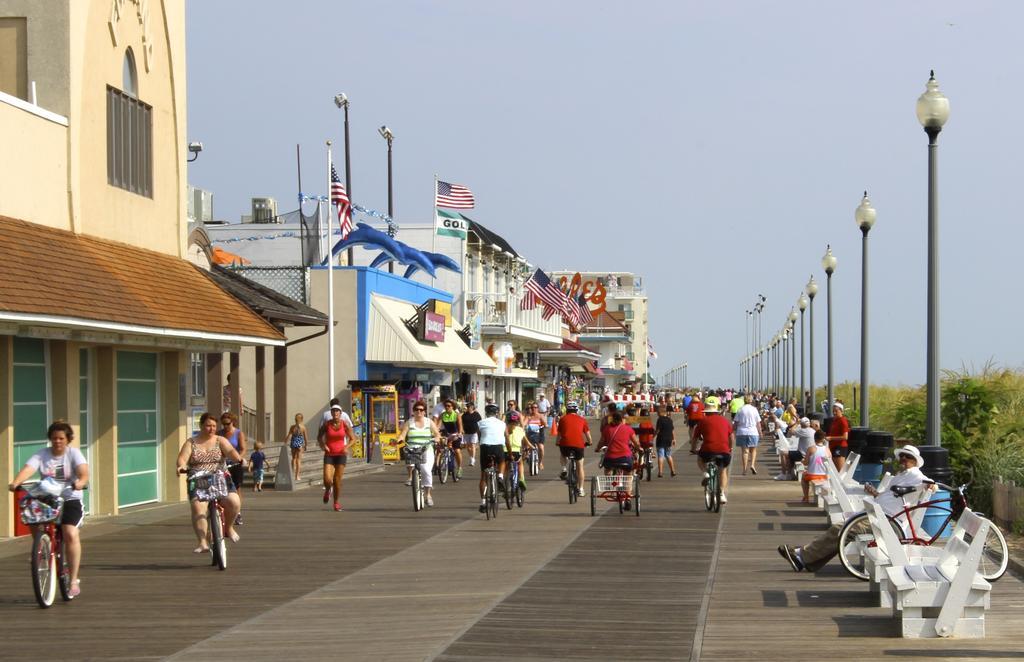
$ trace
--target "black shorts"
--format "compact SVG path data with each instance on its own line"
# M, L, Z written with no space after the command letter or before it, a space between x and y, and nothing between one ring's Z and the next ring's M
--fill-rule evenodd
M830 450L833 457L847 457L849 453L849 447L837 447Z
M699 421L698 420L694 420L688 419L687 422L688 427L691 428L695 427Z
M323 465L344 466L347 464L347 453L343 453L338 455L323 455Z
M518 462L521 457L521 452L517 451L512 452L507 452L507 460L513 462Z
M237 464L228 465L227 470L236 489L241 489L245 474L245 464Z
M480 447L480 464L481 470L486 469L489 462L489 458L493 458L495 466L500 465L505 459L505 448L503 444L482 444Z
M803 457L803 453L799 451L788 451L788 455L791 462L795 463L796 462L802 461Z
M714 458L718 458L720 466L724 468L728 467L731 462L731 454L725 453L716 453L703 451L699 451L698 455L705 463L709 462Z
M602 464L605 469L624 469L629 470L633 469L634 465L633 456L623 456L625 457L613 458L605 458L602 460Z
M60 524L65 525L80 527L84 518L83 505L81 500L75 499L64 501Z
M462 435L456 435L448 438L450 447L455 450L462 449L463 445Z
M564 458L569 458L571 454L575 454L578 460L582 460L584 455L584 448L565 446L559 446L560 455Z

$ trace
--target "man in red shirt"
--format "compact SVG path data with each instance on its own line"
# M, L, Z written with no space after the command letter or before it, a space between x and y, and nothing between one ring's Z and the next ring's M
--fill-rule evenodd
M567 474L566 467L567 460L571 454L575 454L577 466L578 486L578 496L586 496L583 488L584 480L583 456L585 447L591 445L592 441L588 423L583 417L578 414L578 403L571 401L566 404L566 414L557 420L557 438L556 442L560 450L562 469L560 478L565 479Z
M848 437L850 429L849 420L845 417L844 410L844 405L839 402L835 402L832 408L833 418L828 433L829 446L837 470L841 470L844 466L849 451L848 446Z
M690 403L686 408L687 422L689 429L691 442L693 441L695 428L698 423L705 418L705 406L701 399L701 393L695 393Z
M702 417L694 428L691 441L691 453L698 454L698 465L702 473L706 471L707 463L717 456L719 460L722 491L721 503L727 503L726 493L728 486L728 467L731 461L732 448L734 441L734 433L732 425L721 415L719 409L720 402L716 396L709 396L703 408ZM696 450L699 442L700 450Z

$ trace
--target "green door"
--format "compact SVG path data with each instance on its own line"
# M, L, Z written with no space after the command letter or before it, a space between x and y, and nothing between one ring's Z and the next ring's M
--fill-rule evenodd
M119 351L117 355L118 507L125 507L158 501L158 443L159 438L157 402L157 354Z
M49 410L47 376L46 351L44 341L16 336L13 340L13 386L14 462L15 472L20 470L32 454L48 445L46 434L49 423Z

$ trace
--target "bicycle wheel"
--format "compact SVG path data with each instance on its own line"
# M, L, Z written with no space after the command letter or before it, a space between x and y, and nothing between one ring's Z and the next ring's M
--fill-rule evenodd
M721 500L720 470L715 463L715 469L711 473L711 477L709 480L709 486L711 490L713 507L712 510L716 513L720 512Z
M539 475L539 453L535 450L531 453L530 464L530 475L535 476Z
M991 521L982 552L979 568L979 574L988 581L996 581L1006 572L1009 558L1007 544L1003 535L995 523Z
M596 477L592 477L591 482L590 505L591 515L594 516L596 515L597 487L598 480Z
M31 558L31 569L34 593L40 608L47 608L53 604L56 590L56 567L51 538L48 532L42 532L33 539Z
M439 480L441 484L446 484L448 477L448 464L450 451L448 449L444 449L441 453L441 457L439 462L437 465Z
M706 510L711 511L714 509L714 489L712 481L713 481L714 472L710 465L708 465L707 476L705 479L704 490L704 498Z
M58 586L60 590L61 596L64 601L71 601L74 597L70 595L71 583L71 577L70 568L66 556L66 551L63 536L58 533L58 539L56 563L58 574Z
M418 512L423 509L423 496L421 486L421 480L419 467L414 465L411 479L413 506L414 512Z
M212 565L216 565L222 571L227 568L227 547L223 529L222 515L220 510L216 506L215 502L210 502L208 514L208 525L210 529L211 537L211 541Z
M574 458L570 458L567 464L567 475L566 480L568 488L569 498L569 503L572 504L576 502L578 498L578 488L575 462Z
M866 513L861 513L848 520L840 532L838 543L838 556L843 566L849 574L861 580L868 581L870 578L865 566L868 548L874 545L875 538Z
M521 483L516 485L515 498L516 504L518 508L522 508L524 503L525 497L525 491Z
M634 484L633 499L633 508L636 516L640 516L640 495L639 482Z
M488 473L484 488L484 492L483 496L485 508L485 512L487 520L492 519L491 508L491 503L493 499L492 488L492 476Z
M645 449L643 469L644 467L646 474L646 480L651 482L652 476L652 467L651 450L649 449Z
M490 518L496 519L498 512L497 481L497 477L496 473L492 473L490 477L490 493L489 504Z
M506 504L508 510L511 510L513 506L514 495L513 491L516 487L516 482L515 477L512 471L506 473L504 480L504 496Z

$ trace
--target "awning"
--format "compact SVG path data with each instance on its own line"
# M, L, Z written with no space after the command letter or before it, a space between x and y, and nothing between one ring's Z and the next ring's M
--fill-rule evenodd
M585 365L601 358L599 353L577 342L567 339L563 339L560 349L543 349L539 350L541 362L547 364L570 366L580 366Z
M116 341L129 337L168 346L285 345L285 336L214 282L209 274L181 258L116 242L0 216L0 328L14 327L17 333L32 328L59 329L69 337L112 338Z
M493 370L496 366L493 360L482 350L469 348L453 328L446 328L443 341L435 342L419 341L405 325L405 320L412 318L417 314L417 307L410 303L374 294L372 294L368 324L365 361L373 363L385 363L401 366L447 369L458 368L476 368Z

